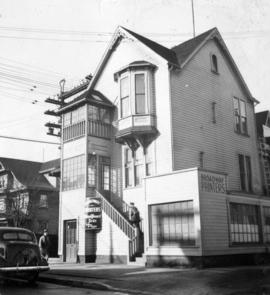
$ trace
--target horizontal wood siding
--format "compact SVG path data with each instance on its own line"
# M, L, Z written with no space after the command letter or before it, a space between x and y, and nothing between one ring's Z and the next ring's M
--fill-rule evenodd
M258 156L256 141L254 114L254 106L248 101L228 63L223 54L214 41L209 41L186 66L182 71L173 71L171 74L171 89L173 140L174 164L175 170L199 166L199 153L204 152L204 168L210 170L228 173L228 178L229 190L240 190L240 185L238 159L238 153L250 155L252 163L252 172L254 191L261 192L261 185ZM234 95L235 96L246 101L248 126L248 132L249 136L244 136L234 133L233 99ZM210 52L214 53L218 59L219 74L212 73L210 65ZM216 102L216 123L212 123L212 103Z

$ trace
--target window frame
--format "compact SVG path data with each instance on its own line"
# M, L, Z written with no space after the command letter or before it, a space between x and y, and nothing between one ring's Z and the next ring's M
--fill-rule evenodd
M218 65L218 59L216 54L214 53L210 53L210 59L211 67L211 71L216 74L219 74Z
M149 216L149 244L151 247L168 246L173 247L171 246L179 247L179 245L189 247L195 247L196 245L195 217L194 208L194 200L182 200L175 202L170 202L158 204L152 204L148 206ZM168 212L168 216L163 217L161 221L165 222L161 224L160 218L156 220L159 224L160 229L154 230L154 225L157 225L153 222L155 214L152 214L155 206L159 211L158 207L162 207L163 206L168 206L168 207L165 211L170 212L169 206L174 206L174 210L171 215ZM168 241L163 242L162 238L165 234L165 227L169 233L169 237ZM161 228L161 238L158 237L159 231ZM170 236L171 230L174 228L174 232L172 231L172 236ZM177 209L181 214L177 215ZM171 225L170 221L175 224ZM176 236L172 239L173 234ZM188 225L185 228L184 225ZM156 239L153 239L155 235ZM192 204L192 206L189 205Z
M247 105L246 101L235 96L233 98L233 104L234 126L234 130L237 134L246 135L247 137L248 133L248 129L247 110ZM236 107L235 109L236 103L237 101L237 114L236 111ZM243 124L243 120L244 118L244 122ZM241 107L244 106L244 108ZM239 127L236 126L240 125L239 126Z
M42 193L41 195L40 193L39 204L39 208L48 208L48 195L44 193ZM42 197L46 196L44 197L46 197L45 200L42 200Z
M134 96L134 111L135 115L145 115L149 114L148 102L148 98L147 91L148 90L147 83L147 73L144 71L135 71L131 73L132 83L133 81L134 85L135 86L131 87L133 91L132 93ZM140 76L138 75L143 75L144 89L144 93L137 93L136 90L136 76ZM138 112L137 107L137 95L141 95L144 94L144 112Z
M119 80L119 88L120 106L120 118L125 118L129 116L130 116L131 112L131 99L130 95L131 91L130 75L126 73L123 76L122 74ZM127 79L128 91L127 90L128 95L122 97L121 82L126 79ZM127 100L127 111L124 115L123 110L123 100Z
M252 193L253 191L252 172L251 161L251 157L247 155L242 154L238 154L238 164L239 168L240 184L241 191Z
M228 208L229 212L228 216L229 236L230 246L257 245L262 243L262 226L260 218L260 206L257 204L244 203L238 202L234 202L230 201L228 204ZM255 211L255 215L250 215L252 207ZM235 209L233 210L231 206L236 205ZM236 211L236 214L232 214L234 210ZM258 222L253 224L252 220ZM237 207L241 209L237 211ZM233 223L235 221L238 223Z

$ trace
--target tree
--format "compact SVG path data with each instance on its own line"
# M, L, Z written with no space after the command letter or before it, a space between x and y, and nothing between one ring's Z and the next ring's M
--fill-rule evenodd
M30 222L34 220L35 211L33 203L29 198L29 193L27 192L23 192L19 191L19 192L12 193L7 199L6 214L7 220L12 221L12 225L16 227L26 227L30 229L32 222Z

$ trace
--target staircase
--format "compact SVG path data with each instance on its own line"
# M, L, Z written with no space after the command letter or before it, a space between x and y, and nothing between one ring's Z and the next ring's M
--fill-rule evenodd
M136 261L138 256L138 264L142 256L143 248L142 244L143 238L143 232L138 233L138 230L134 227L133 227L128 219L129 205L122 200L122 209L118 205L116 209L116 207L113 203L109 201L100 193L96 190L96 197L99 197L101 200L101 206L104 213L118 226L129 239L129 261Z

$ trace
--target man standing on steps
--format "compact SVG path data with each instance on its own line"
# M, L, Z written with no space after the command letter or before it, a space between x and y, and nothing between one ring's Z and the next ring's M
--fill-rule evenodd
M135 229L137 245L137 252L141 252L141 242L142 244L141 238L140 221L141 221L140 214L138 210L135 206L133 202L131 202L130 205L129 219L131 223Z

